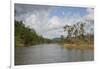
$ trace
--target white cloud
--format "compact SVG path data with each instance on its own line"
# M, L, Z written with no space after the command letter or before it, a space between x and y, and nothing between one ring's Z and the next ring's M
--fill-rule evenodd
M85 29L87 33L94 33L94 9L90 8L87 8L86 12L87 10L87 14L84 16L83 17L84 22L86 22L86 24Z
M85 11L87 11L87 16L86 14L83 18L86 20L94 20L94 10L90 8L89 8Z
M41 10L37 10L39 9L36 7L33 8L34 11L32 11L29 13L20 15L20 16L16 18L20 20L22 20L20 19L24 20L25 25L36 30L37 33L47 38L61 37L59 36L63 35L66 36L67 34L67 33L63 31L62 27L66 25L67 23L67 25L71 25L79 21L84 21L88 23L91 23L91 20L94 20L94 10L89 8L90 9L85 10L87 11L87 14L82 17L83 16L79 16L81 15L77 13L73 14L70 13L70 12L66 14L63 12L61 13L65 16L62 18L58 16L55 16L49 17L50 13L50 11L53 9L51 8L47 10L43 9L43 6L42 8L38 8ZM87 29L86 30L88 29L90 25L87 25Z
M49 13L48 15L49 11L40 11L42 12L38 11L37 11L33 12L33 13L28 15L24 20L25 26L27 26L31 28L35 29L36 32L41 35L46 29L47 31L48 26L47 28L48 24L48 17ZM26 15L27 15L27 14L26 13ZM25 15L24 14L24 16L25 16Z
M25 19L25 25L31 27L29 28L33 28L35 24L35 23L37 20L37 18L35 14L30 15L28 18Z
M63 29L59 28L59 29L50 30L43 33L44 37L52 39L53 38L61 37L61 35L65 35L63 33Z
M78 14L75 14L71 15L73 14L66 15L62 18L61 18L58 16L53 16L50 18L49 19L50 12L48 11L49 12L45 11L40 11L42 12L36 11L37 12L30 15L30 16L26 18L26 20L25 24L30 27L35 29L37 33L38 33L43 36L47 38L51 38L60 37L62 35L66 36L67 34L65 31L64 33L62 27L63 29L63 25L64 27L67 23L67 25L71 25L74 24L79 21L83 21L88 23L87 26L86 26L88 30L86 31L89 31L89 26L91 25L88 25L90 23L86 21L89 20L87 21L92 20L94 20L93 11L91 9L87 9L87 14L83 16L83 17Z
M49 21L50 23L49 28L54 28L62 26L61 25L61 19L57 16L53 16Z

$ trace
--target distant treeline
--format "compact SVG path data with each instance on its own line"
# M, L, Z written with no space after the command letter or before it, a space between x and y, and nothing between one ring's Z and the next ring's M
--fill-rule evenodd
M66 33L67 31L67 37L64 37L62 34L60 38L55 38L51 40L51 39L44 38L44 37L38 34L37 33L34 29L30 29L30 28L25 26L25 24L21 21L16 21L15 19L15 45L16 47L20 46L18 47L22 46L26 46L24 47L38 44L49 43L67 43L74 44L72 43L76 44L79 43L80 44L81 43L86 44L86 43L90 44L94 44L94 33L90 34L90 33L85 34L85 32L86 32L84 28L85 28L85 24L87 23L79 22L70 26L68 25L64 26L63 29Z
M16 21L15 19L15 46L28 46L38 44L45 43L49 43L52 41L49 39L41 37L43 36L38 35L34 29L30 29L30 28L25 26L22 21Z

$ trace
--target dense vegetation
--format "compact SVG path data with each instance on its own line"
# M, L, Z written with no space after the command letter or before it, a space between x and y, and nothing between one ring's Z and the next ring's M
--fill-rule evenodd
M85 27L86 23L80 22L77 23L72 25L71 26L67 25L64 27L64 31L68 32L67 33L67 37L65 38L63 38L63 35L61 36L63 40L62 41L63 43L72 44L77 44L82 45L86 44L91 45L89 44L93 45L94 43L94 33L86 33ZM91 30L93 30L92 27Z
M95 44L94 43L94 34L93 33L91 34L89 33L85 34L86 31L84 30L85 26L85 23L79 22L70 26L71 25L67 25L63 27L64 31L67 32L67 37L64 37L62 34L60 38L55 38L51 40L43 37L40 35L38 35L34 29L30 29L29 27L26 27L22 21L16 21L15 19L15 45L16 47L20 46L18 47L24 46L24 47L38 44L49 43L55 43L66 44L70 44L70 48L72 45L73 44L78 46L82 46L80 45L85 46L83 45L87 46Z
M28 46L38 44L44 43L48 43L52 41L49 39L44 38L36 33L34 29L31 29L27 27L26 28L22 21L16 21L15 19L15 46Z

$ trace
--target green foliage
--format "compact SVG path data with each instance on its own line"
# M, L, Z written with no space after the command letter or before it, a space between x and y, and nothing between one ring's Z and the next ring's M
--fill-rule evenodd
M51 40L44 38L43 37L38 35L35 31L34 29L31 29L27 27L26 28L22 21L15 21L15 46L28 46L42 43L46 43L51 42Z
M66 25L64 28L64 31L67 31L68 35L67 34L67 38L70 38L74 36L75 37L79 37L77 36L84 37L84 31L85 23L79 22L71 26Z

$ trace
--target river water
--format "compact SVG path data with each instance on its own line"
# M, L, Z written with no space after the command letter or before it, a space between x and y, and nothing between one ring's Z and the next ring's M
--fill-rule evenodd
M19 65L34 64L39 64L54 63L65 62L69 62L84 61L90 61L94 60L94 54L93 50L89 49L85 50L75 49L69 49L65 48L62 46L58 44L39 44L41 45L36 45L28 47L19 47L15 49L15 65Z

